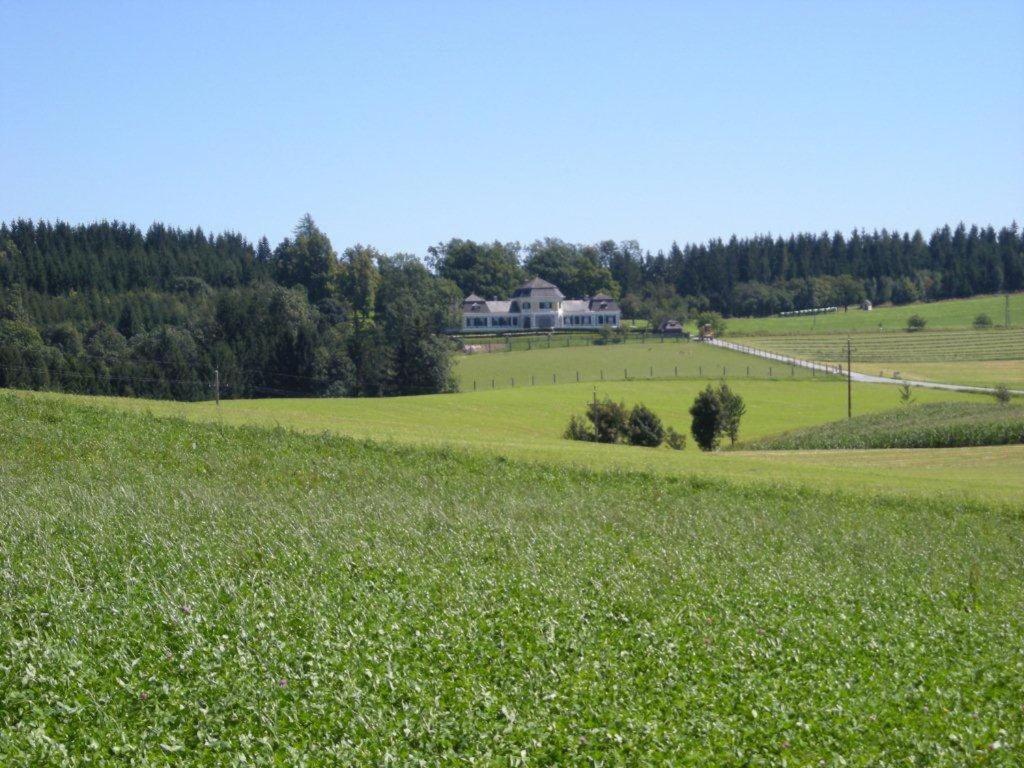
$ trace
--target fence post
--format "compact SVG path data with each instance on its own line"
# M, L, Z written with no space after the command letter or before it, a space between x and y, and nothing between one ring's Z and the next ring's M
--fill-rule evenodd
M651 366L650 369L650 378L653 378L653 366Z
M475 380L473 380L473 390L476 391L477 389L477 381Z
M604 381L604 373L602 368L600 371L600 377L601 381Z
M531 386L535 385L535 375L531 375Z
M580 380L580 378L579 371L576 371L576 380L578 384Z
M724 365L722 371L723 378L727 377L726 376L726 368Z
M628 369L625 369L624 367L624 379L628 379Z
M772 378L772 368L773 367L769 366L769 378Z
M557 374L553 373L553 383L557 383Z
M495 387L495 381L496 380L492 379L492 389L496 388Z
M677 377L678 377L678 368L677 364L674 368L674 376Z
M702 377L702 366L699 366L699 377Z
M511 377L510 382L511 380L511 387L513 387L513 389L515 385L515 381L514 377Z

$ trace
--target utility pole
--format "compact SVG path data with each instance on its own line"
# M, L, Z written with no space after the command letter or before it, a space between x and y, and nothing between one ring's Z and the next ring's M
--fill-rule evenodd
M214 374L214 379L215 399L216 405L219 409L220 399L220 386L219 369L215 369Z
M848 410L848 419L852 419L852 350L851 339L848 337L847 344L847 358Z
M1004 324L1007 329L1010 325L1010 297L1008 291L1004 298Z

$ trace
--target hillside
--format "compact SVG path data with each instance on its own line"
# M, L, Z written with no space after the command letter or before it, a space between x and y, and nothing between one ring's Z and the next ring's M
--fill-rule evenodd
M968 298L950 299L928 302L917 302L896 306L877 306L870 312L851 307L848 311L806 316L733 317L727 320L727 332L728 336L780 335L816 333L851 333L904 331L908 317L916 314L926 319L928 329L970 329L978 314L987 314L995 325L1003 325L1007 298L1003 295L989 295ZM1010 326L1024 327L1024 293L1010 294Z
M179 416L196 421L292 428L315 434L329 433L411 446L459 447L482 455L492 462L513 459L554 467L644 471L664 475L736 480L827 489L853 488L916 496L1017 501L1024 492L1024 447L1017 446L929 451L823 453L756 452L702 453L691 444L683 452L567 441L561 436L569 418L597 394L630 403L644 402L680 431L689 433L689 405L706 380L666 380L528 387L460 394L377 399L269 399L190 404L120 398L71 398L61 395L39 395L63 401L103 404L130 411ZM741 439L754 439L796 428L813 426L844 417L846 384L839 381L756 381L733 382L749 406L740 431ZM895 386L854 385L855 413L884 412L900 405ZM922 390L919 402L972 402L980 396Z
M277 430L228 428L82 408L57 399L0 399L0 501L7 520L0 546L0 762L13 766L86 760L95 765L251 762L346 764L489 761L714 764L814 763L839 753L851 764L886 763L909 753L932 765L960 765L986 753L993 765L1010 765L1024 731L1022 676L1024 560L1018 517L984 508L783 491L619 473L592 473L432 450L396 448Z

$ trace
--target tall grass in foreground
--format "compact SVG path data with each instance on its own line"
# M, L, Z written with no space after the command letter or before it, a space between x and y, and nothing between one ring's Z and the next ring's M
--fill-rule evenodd
M271 430L218 427L72 406L63 401L0 396L0 765L640 764L705 765L1020 765L1024 724L1024 544L1019 513L1000 509L714 484L625 473L595 473Z
M766 437L744 443L737 447L744 450L876 449L905 448L943 448L1019 444L1024 443L1024 405L958 402L942 402L908 406Z

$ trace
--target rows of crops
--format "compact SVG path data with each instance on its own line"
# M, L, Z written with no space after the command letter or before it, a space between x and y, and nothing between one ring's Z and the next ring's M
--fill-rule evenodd
M943 448L1024 443L1024 405L967 402L914 405L788 432L745 443L742 447L749 450L887 449L894 448Z
M852 336L855 362L908 362L988 360L1005 360L1024 359L1024 328L977 330L970 329L916 332L859 333ZM785 336L762 336L746 337L735 341L754 347L809 360L826 361L843 361L846 356L846 339L839 334L802 334Z

